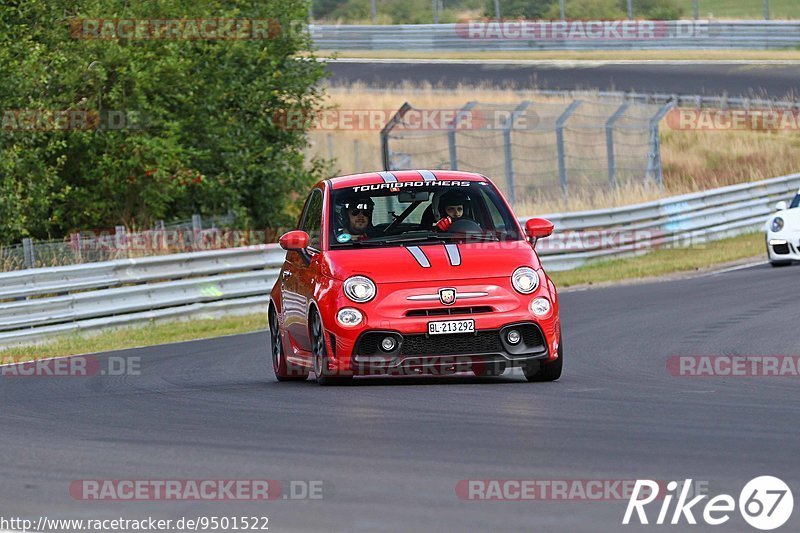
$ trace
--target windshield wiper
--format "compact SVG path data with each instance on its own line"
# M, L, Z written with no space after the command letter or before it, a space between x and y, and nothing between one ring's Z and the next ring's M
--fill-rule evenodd
M367 239L362 241L354 241L354 244L365 245L377 245L393 243L419 242L431 240L435 240L439 241L444 240L443 235L430 231L425 231L424 234L419 234L422 232L409 232L398 235Z

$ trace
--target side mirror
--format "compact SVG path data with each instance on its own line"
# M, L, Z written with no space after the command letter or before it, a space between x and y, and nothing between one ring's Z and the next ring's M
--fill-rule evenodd
M786 209L787 207L787 202L785 201L780 201L776 203L775 208L777 211L781 211Z
M534 241L541 238L545 238L553 234L554 228L554 224L549 220L542 218L532 218L527 220L525 226L525 230L528 237Z
M305 231L299 230L294 230L286 233L279 238L279 243L282 248L288 251L296 251L300 252L305 250L308 246L310 241L310 237Z

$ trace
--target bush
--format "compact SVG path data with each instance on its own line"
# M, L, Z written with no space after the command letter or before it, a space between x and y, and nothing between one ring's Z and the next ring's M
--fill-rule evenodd
M304 163L305 131L274 124L272 117L282 112L310 113L319 107L323 66L314 60L296 60L296 54L312 48L308 35L294 28L307 17L307 3L301 0L284 0L278 2L163 0L156 3L119 0L82 0L63 5L45 0L28 0L0 11L0 96L4 110L0 142L0 243L17 242L22 236L61 236L71 230L124 225L146 227L158 219L188 218L192 213L213 214L234 210L245 223L263 227L293 224L304 192L320 175L321 164L313 163L310 168ZM274 20L280 30L261 40L195 40L77 39L70 36L70 18L141 19L176 18L253 18ZM27 130L13 110L29 110L39 114L54 110L75 110L103 118L112 110L138 118L138 126L124 129Z

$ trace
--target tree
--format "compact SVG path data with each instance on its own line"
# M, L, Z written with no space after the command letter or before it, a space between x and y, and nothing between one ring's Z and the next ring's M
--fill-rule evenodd
M262 227L293 224L298 211L298 195L320 176L321 164L304 162L305 127L287 128L272 118L288 113L309 115L321 106L323 66L313 58L297 59L297 54L311 49L310 37L301 30L309 9L304 0L283 0L279 2L164 0L157 3L116 0L84 0L63 5L45 0L24 0L0 9L0 99L4 120L0 135L0 242L13 242L24 236L61 236L70 230L125 225L145 227L157 219L185 218L193 213L216 214L234 210L244 223ZM171 39L93 38L77 19L138 19L258 19L268 30L253 39L188 39L188 32ZM65 110L89 122L89 128L79 121L47 122Z
M502 19L516 18L533 19L543 19L548 11L554 4L558 11L558 0L503 0L500 2L501 14ZM495 9L494 0L486 0L484 7L484 14L488 17L494 18L495 14Z

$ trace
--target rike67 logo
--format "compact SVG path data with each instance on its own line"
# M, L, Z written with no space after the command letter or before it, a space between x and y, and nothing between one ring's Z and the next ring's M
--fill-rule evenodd
M650 480L637 480L627 506L622 524L626 525L637 522L646 525L652 523L660 525L669 524L697 524L696 512L707 525L722 525L729 521L737 506L737 502L732 495L722 494L712 497L701 506L701 502L709 495L699 495L689 499L692 480L688 479L681 486L675 481L669 482L666 487L666 494L660 494L658 482ZM760 476L749 481L740 492L738 499L738 510L744 520L751 526L760 530L773 530L785 524L789 519L793 510L793 495L787 484L780 479L772 476ZM649 518L645 507L657 500L661 503L655 522L652 522L652 511ZM671 507L676 495L677 500L673 509Z

